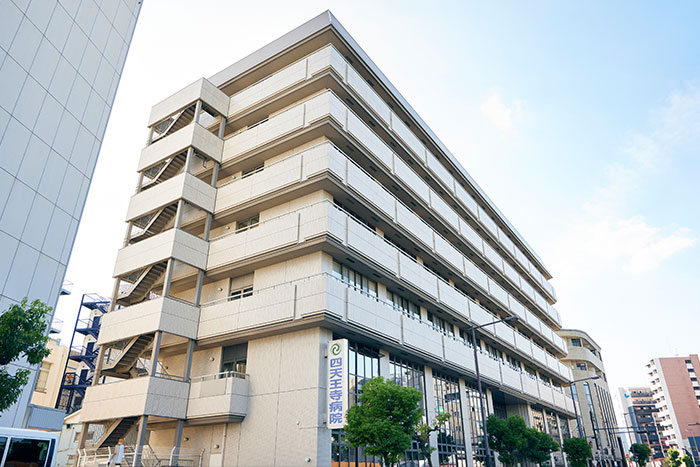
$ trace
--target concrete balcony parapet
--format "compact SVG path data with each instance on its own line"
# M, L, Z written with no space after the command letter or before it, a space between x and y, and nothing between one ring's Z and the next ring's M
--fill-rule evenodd
M171 334L191 339L195 339L197 335L197 329L199 321L199 307L184 301L167 297L162 297L146 301L110 312L103 316L97 345L103 345L136 336L161 331Z
M225 142L198 123L194 122L162 138L147 146L142 150L137 167L137 171L142 171L151 167L161 162L170 157L183 152L192 147L201 155L220 163L222 158L222 150Z
M180 229L169 229L135 244L129 245L119 250L112 277L118 277L166 260L172 258L199 269L206 269L209 242Z
M131 221L166 206L174 203L181 199L196 207L213 213L217 193L216 188L191 174L184 172L148 189L135 194L131 198L127 212L127 221Z
M146 415L176 419L185 419L189 392L189 383L179 380L171 379L159 376L145 376L136 378L95 385L87 388L81 414L81 422L95 422L105 420ZM113 403L116 399L120 403Z
M148 121L148 127L152 126L172 115L190 106L200 100L208 107L220 115L227 115L230 98L205 78L201 78L153 106Z
M248 375L234 372L225 372L217 374L192 378L190 385L189 402L187 409L188 424L207 423L240 422L247 416L248 412L249 392L250 392Z

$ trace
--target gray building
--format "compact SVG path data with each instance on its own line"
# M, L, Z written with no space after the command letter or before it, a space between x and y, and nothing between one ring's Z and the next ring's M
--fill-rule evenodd
M25 298L41 300L55 308L69 258L129 46L141 5L141 0L0 0L0 311ZM40 424L40 416L27 409L35 381L36 367L17 404L0 415L0 425L17 427Z

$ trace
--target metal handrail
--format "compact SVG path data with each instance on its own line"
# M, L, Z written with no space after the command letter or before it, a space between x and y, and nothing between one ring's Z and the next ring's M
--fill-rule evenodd
M191 378L191 382L203 382L209 380L213 380L229 378L247 379L249 378L249 374L241 372L231 371L223 371L216 373L193 377Z

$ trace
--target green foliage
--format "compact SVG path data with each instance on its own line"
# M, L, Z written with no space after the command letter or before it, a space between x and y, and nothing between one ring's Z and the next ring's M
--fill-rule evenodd
M568 438L564 440L563 447L564 452L567 454L569 462L572 467L586 467L588 459L592 458L592 449L588 442L583 438Z
M546 433L533 429L529 429L529 440L527 444L528 448L526 452L526 458L530 461L537 464L542 464L550 461L550 455L555 451L559 450L559 444L553 440L551 436Z
M652 451L650 447L644 444L638 443L633 443L630 448L630 452L632 455L632 460L637 463L639 467L644 467L648 461L652 453Z
M521 417L514 415L505 420L492 415L487 418L487 428L489 435L489 442L490 448L499 453L499 460L504 464L508 466L513 465L519 462L523 463L526 459L525 455L527 448L526 444L527 440L527 432L529 429Z
M669 449L667 452L666 460L667 459L670 466L671 467L678 467L682 464L682 460L680 458L680 452L677 450L673 449Z
M686 454L681 458L681 459L683 463L684 463L686 467L694 467L695 465L693 458Z
M26 297L20 304L11 305L9 309L0 316L0 363L0 412L7 410L19 398L23 386L28 383L29 370L17 370L13 376L7 370L6 366L23 356L32 365L39 364L50 352L46 347L48 337L44 334L47 326L46 318L52 309L37 299L29 304Z
M443 413L438 414L435 420L432 424L423 423L418 425L415 438L418 442L419 451L422 459L426 459L429 467L433 467L431 456L431 453L437 448L430 446L429 442L430 434L441 429L448 420L451 414Z
M559 445L547 434L526 426L524 420L519 416L513 415L504 420L492 415L487 418L487 429L489 433L489 444L492 449L499 453L499 461L508 466L527 461L539 464L549 461L550 454L559 449Z
M359 397L360 403L353 406L346 412L347 424L344 429L347 440L352 447L363 447L367 454L382 457L385 466L389 467L399 461L406 450L410 448L412 439L422 418L423 411L420 406L422 398L421 392L414 388L400 386L381 377L377 377L366 382L362 387L362 393Z

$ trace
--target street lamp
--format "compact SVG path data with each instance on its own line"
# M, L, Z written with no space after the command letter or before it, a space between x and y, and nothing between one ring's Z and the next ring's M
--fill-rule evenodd
M572 398L576 420L576 424L578 429L579 435L580 438L584 438L584 434L583 434L581 425L582 425L581 421L579 420L579 416L577 407L578 401L578 397L574 397L572 386L575 383L588 380L600 379L600 376L593 376L569 381L570 394ZM578 396L578 390L577 393Z
M477 386L479 394L481 414L482 418L482 427L484 435L485 461L486 467L489 467L491 454L488 442L487 421L485 411L484 399L482 389L479 367L478 360L476 338L475 330L481 328L501 322L513 322L519 320L519 317L513 316L488 323L471 327L472 340L472 344L474 351L475 368L477 381Z

